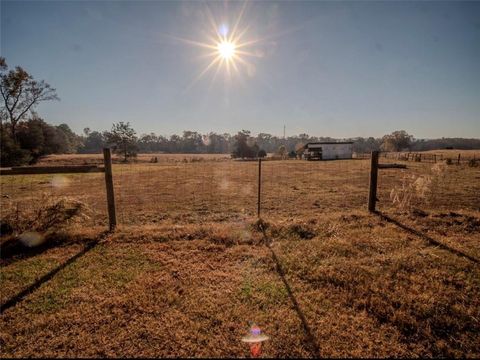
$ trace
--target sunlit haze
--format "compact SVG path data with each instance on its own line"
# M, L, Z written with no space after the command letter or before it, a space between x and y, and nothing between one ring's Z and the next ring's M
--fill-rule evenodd
M68 123L77 133L88 127L95 130L107 130L117 121L130 122L138 134L153 132L166 135L191 130L205 133L210 131L235 133L242 129L281 135L285 124L287 136L302 133L330 137L379 136L402 128L419 138L450 137L480 137L480 2L276 2L270 1L258 2L76 1L1 1L1 52L10 66L20 65L39 79L43 79L56 88L61 101L42 103L36 111L52 124Z

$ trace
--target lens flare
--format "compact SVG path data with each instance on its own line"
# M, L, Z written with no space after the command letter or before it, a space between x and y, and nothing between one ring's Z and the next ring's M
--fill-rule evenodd
M248 335L242 338L242 342L249 343L250 347L251 355L254 358L260 357L261 353L261 350L262 342L269 340L269 337L263 334L261 330L258 326L254 324L250 329L250 331Z
M228 25L224 23L225 24L220 25L219 30L219 34L224 37L226 37L228 34L229 30Z
M52 179L51 182L52 186L56 188L61 188L65 187L69 184L70 180L67 177L59 175L55 175Z
M19 241L25 246L30 248L38 246L42 244L45 240L44 236L43 236L37 232L31 231L30 231L22 233L19 237Z

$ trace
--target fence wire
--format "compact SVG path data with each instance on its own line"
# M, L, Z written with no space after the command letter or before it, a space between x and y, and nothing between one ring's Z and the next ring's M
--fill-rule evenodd
M346 160L324 161L289 160L281 161L267 161L262 165L264 169L262 177L262 217L273 217L289 218L303 215L315 216L323 212L334 212L364 208L368 194L368 160Z
M118 225L154 224L169 219L175 222L234 221L257 216L258 161L239 161L223 158L213 158L174 156L154 163L114 163L113 172ZM356 159L327 161L285 160L262 160L261 193L261 217L267 219L287 219L297 217L314 217L322 214L366 209L369 185L370 160L362 156ZM377 209L384 211L413 209L480 210L480 167L470 161L456 162L444 160L429 162L428 157L418 161L407 160L392 154L381 154L380 163L399 163L408 165L406 169L379 169ZM24 230L43 217L52 217L54 212L72 213L78 208L81 216L77 220L84 226L107 226L107 217L104 173L28 175L1 176L2 204L0 214L2 219L8 219Z
M172 220L198 222L205 220L224 221L244 216L254 216L256 211L256 188L257 162L217 161L191 161L186 159L174 163L134 164L118 165L114 166L114 179L117 208L120 224L137 224L154 223L168 218Z
M106 217L106 201L104 177L103 173L94 173L90 174L52 174L1 176L0 191L2 196L0 214L2 221L14 227L14 231L46 230L46 227L52 228L74 222L82 226L105 226L107 222Z
M378 209L383 210L392 210L409 211L415 209L423 210L430 209L442 211L480 210L480 167L474 162L454 162L446 160L438 160L434 162L426 161L418 161L397 160L396 163L406 164L407 169L381 169L378 182ZM380 163L391 163L390 157L380 157Z

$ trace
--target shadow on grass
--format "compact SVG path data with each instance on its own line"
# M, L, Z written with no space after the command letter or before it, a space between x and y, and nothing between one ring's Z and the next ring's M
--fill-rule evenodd
M9 265L21 260L36 256L52 248L69 246L74 244L83 243L85 241L72 241L72 239L68 239L64 234L54 233L48 235L44 242L40 245L31 248L24 245L16 238L12 238L4 242L0 246L0 252L1 266Z
M285 272L281 264L279 259L271 246L270 242L266 234L266 228L263 224L265 223L260 220L258 229L262 232L265 244L269 249L272 255L272 257L276 265L276 269L287 291L288 295L297 314L302 324L303 329L305 333L307 341L309 345L311 351L314 358L320 358L320 350L315 338L312 333L305 316L290 286L285 276Z
M312 355L316 358L320 358L320 350L314 337L309 326L305 316L299 305L299 304L287 280L286 281L285 273L282 267L278 258L273 250L269 244L268 247L276 264L277 271L286 289L294 308L297 313L300 320L301 320L302 326L306 335L306 338L309 344Z
M58 266L40 278L32 284L8 300L0 306L0 314L2 314L8 309L15 306L20 302L27 296L33 292L37 289L42 285L51 279L59 272L66 267L71 264L91 250L103 239L111 232L106 230L105 232L101 233L97 239L85 243L84 249L75 255L70 258L62 264ZM33 253L29 255L29 256L33 256Z
M376 211L375 214L377 214L381 219L393 224L399 227L405 231L417 236L425 240L430 243L430 245L436 246L442 249L450 252L458 256L463 257L478 264L480 260L474 257L459 250L453 248L415 229L403 224L398 221L379 211Z

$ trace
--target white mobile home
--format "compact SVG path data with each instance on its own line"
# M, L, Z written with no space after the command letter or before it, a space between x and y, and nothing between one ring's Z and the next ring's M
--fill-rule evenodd
M317 142L313 143L307 143L304 147L304 151L303 155L304 159L311 160L322 160L345 159L351 159L353 151L353 142Z

